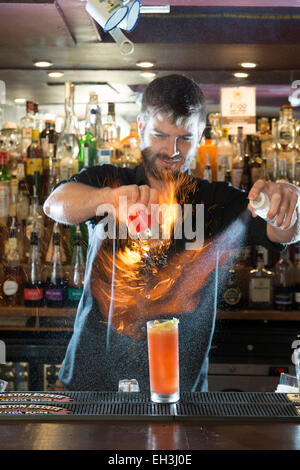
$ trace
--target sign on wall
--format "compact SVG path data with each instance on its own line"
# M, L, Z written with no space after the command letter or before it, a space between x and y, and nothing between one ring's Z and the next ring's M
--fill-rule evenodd
M242 126L243 128L243 134L254 134L256 131L256 87L223 87L221 90L221 103L222 127L227 127L229 130L229 134L237 134L237 127Z

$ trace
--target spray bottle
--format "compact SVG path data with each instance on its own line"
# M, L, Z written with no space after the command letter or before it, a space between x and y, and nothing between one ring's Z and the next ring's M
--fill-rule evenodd
M267 216L270 206L270 198L268 194L263 192L260 192L256 198L254 200L250 201L250 204L255 211L256 214L263 219L268 223L277 228L284 230L283 226L284 224L284 220L280 227L279 228L276 224L276 217L272 218L274 219L269 219ZM292 218L291 222L289 226L286 230L292 227L296 223L297 219L297 213L295 208Z

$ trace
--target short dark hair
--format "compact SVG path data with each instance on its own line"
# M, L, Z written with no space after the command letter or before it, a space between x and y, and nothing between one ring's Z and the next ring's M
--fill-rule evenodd
M140 115L143 121L147 121L151 113L155 112L164 112L169 113L173 122L180 118L187 119L194 115L198 115L201 122L206 122L206 114L205 97L199 85L193 80L183 75L175 74L157 78L150 83L145 90L143 95Z

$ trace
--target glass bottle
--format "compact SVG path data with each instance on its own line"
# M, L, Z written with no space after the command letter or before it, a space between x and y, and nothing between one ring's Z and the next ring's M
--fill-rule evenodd
M221 120L221 114L219 113L210 113L208 117L208 121L212 128L212 140L215 145L218 145L219 142L222 137Z
M47 276L45 290L45 303L47 307L54 308L61 308L65 306L66 300L66 288L67 290L64 268L62 264L61 253L61 242L58 224L56 222L53 233L52 248L53 246L49 269Z
M44 298L41 271L41 264L39 252L39 248L37 226L36 221L34 221L32 230L30 238L30 251L28 263L27 267L25 271L24 288L23 292L24 294L24 305L28 307L39 307L43 305L43 296Z
M271 308L273 303L273 281L274 273L270 270L265 269L264 254L260 250L257 254L257 263L255 269L250 270L249 277L249 307L258 309L263 308Z
M73 158L72 146L65 146L65 142L64 140L60 164L60 181L69 179L72 175L78 173L78 160Z
M287 175L288 181L292 183L295 179L296 161L297 163L300 152L299 154L299 147L297 142L296 141L296 125L294 120L293 119L292 126L292 139L290 143L288 144L287 149L286 155L287 169Z
M217 148L217 181L225 181L225 174L227 168L231 170L232 166L233 152L233 147L231 143L228 138L228 128L222 128L222 137L219 141Z
M118 129L116 124L115 113L115 103L108 103L108 110L107 121L103 125L103 143L100 147L98 151L98 164L102 164L107 162L107 152L104 152L104 156L102 153L102 149L110 151L110 163L114 164L117 163L119 155L119 146ZM106 161L103 162L103 155Z
M18 193L18 183L17 179L15 175L13 175L10 182L10 189L9 212L9 219L8 224L10 227L15 220L16 235L18 247L20 258L21 264L24 259L24 239L23 223L18 220L17 215Z
M74 98L75 86L69 81L65 81L65 118L63 128L57 142L56 157L59 161L62 157L63 147L71 147L72 151L72 156L74 160L78 160L79 146L79 134L78 130L77 121L74 110ZM65 144L62 143L65 142Z
M2 287L3 297L6 304L11 306L16 305L21 305L22 301L22 273L21 262L18 248L17 243L17 234L15 220L14 218L12 224L10 228L10 232L8 242L8 247L4 262L4 279Z
M207 158L206 165L204 170L203 179L208 180L206 181L212 182L212 171L210 163L210 156L211 155L207 154Z
M258 119L258 130L257 134L261 142L261 150L263 156L265 154L265 150L270 146L272 139L272 134L270 129L269 118L267 117L262 117Z
M43 172L42 185L42 194L44 201L50 193L52 188L59 180L59 163L56 158L56 133L54 128L49 129L48 142L48 146L47 144L48 152L47 157L44 156Z
M286 159L281 157L278 163L278 172L276 180L277 184L279 182L288 182L287 170L286 163Z
M41 133L44 128L44 121L40 114L39 113L39 104L36 102L34 102L34 114L35 124L35 128L38 129L39 133Z
M237 282L235 269L231 268L228 269L226 278L222 293L221 301L220 304L220 308L224 310L237 310L242 308L242 304L243 300L242 296L242 292Z
M90 91L90 97L89 102L86 107L85 126L85 134L81 138L79 142L79 170L81 170L84 166L85 168L97 165L97 146L102 144L102 134L101 111L98 105L98 97L96 93Z
M282 150L282 148L279 142L279 137L278 122L274 117L272 120L272 140L271 144L267 149L267 166L270 179L274 182L276 181L278 168L278 164Z
M20 122L21 134L21 149L22 157L26 159L27 155L27 150L30 145L31 145L32 137L32 128L33 130L35 126L34 109L34 104L32 100L27 100L26 103L26 114L25 116L21 118Z
M294 271L293 275L295 283L294 294L294 304L295 310L300 310L300 242L297 242L295 245L294 266Z
M262 161L263 161L261 149L261 141L256 135L252 140L252 150L251 171L251 175L252 183L254 184L257 180L262 178Z
M6 226L8 221L9 200L10 180L10 175L8 169L8 156L6 151L1 151L0 154L0 225Z
M207 160L207 155L209 155L210 163L212 171L212 180L216 181L217 177L217 147L215 143L213 143L212 136L212 127L209 125L207 125L204 131L204 143L200 142L197 152L197 177L203 178L205 168Z
M238 187L240 186L242 174L243 173L244 161L244 144L243 127L239 126L237 130L237 133L236 152L233 158L232 165L232 182L233 186Z
M126 152L127 159L129 167L133 167L137 165L141 162L140 141L136 122L132 122L130 125L130 132L128 136L121 140L120 145L121 151L123 154Z
M279 142L284 152L286 150L288 146L292 141L293 125L292 121L293 117L293 109L291 105L287 104L281 106L280 109L279 128L278 126L279 134Z
M34 224L35 224L36 230L38 234L38 239L43 241L44 229L44 219L43 217L39 199L34 185L34 193L31 202L29 210L29 215L26 221L25 244L25 257L27 261L28 259L30 250L30 246L31 234L32 233Z
M236 275L237 283L242 291L243 301L243 307L247 307L249 303L249 277L251 269L253 269L252 252L252 248L253 247L249 246L244 248L240 250L240 256L235 266Z
M30 195L33 195L33 188L35 180L35 172L43 173L43 158L42 149L39 142L39 133L38 129L32 129L32 142L30 146L29 146L27 150L26 173L26 180L28 188Z
M81 227L77 225L76 230L74 244L74 249L72 259L72 265L70 279L68 287L68 305L71 307L76 308L80 300L83 290L85 269L85 265L84 260L82 248L82 238L80 228Z
M225 174L225 183L226 183L230 185L232 185L232 177L230 169L226 169Z
M243 169L241 177L240 188L241 189L247 192L249 192L252 186L251 168L250 164L251 146L251 140L249 135L247 135L245 143L245 149L244 160Z
M293 300L294 284L293 273L294 275L293 265L290 260L289 253L288 249L280 253L280 258L275 265L274 292L274 305L276 310L288 311L293 309Z

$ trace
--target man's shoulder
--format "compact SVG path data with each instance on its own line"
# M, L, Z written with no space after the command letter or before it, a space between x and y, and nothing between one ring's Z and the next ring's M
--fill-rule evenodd
M235 200L244 201L247 199L247 193L241 189L238 188L226 182L218 181L213 181L211 182L205 179L195 177L196 182L197 192L200 197L204 200L210 200L210 202L217 202L230 203Z

